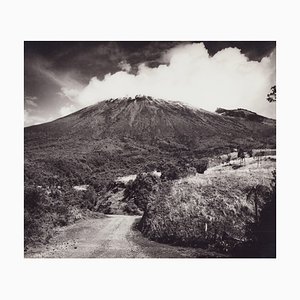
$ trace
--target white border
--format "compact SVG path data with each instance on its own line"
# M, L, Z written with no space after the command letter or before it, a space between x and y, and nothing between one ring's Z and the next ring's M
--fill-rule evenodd
M299 95L297 90L299 74L298 50L299 43L296 28L299 28L296 1L285 1L280 6L273 1L206 1L204 5L203 1L112 1L108 2L98 1L12 1L2 4L1 29L2 33L1 60L1 139L1 205L1 293L2 299L86 299L90 297L126 299L191 299L195 297L209 299L250 299L293 298L297 291L297 276L293 272L298 262L298 217L300 200L298 194L299 176L297 155L293 154L299 149L299 111L297 106ZM243 260L239 259L221 260L215 259L177 260L108 260L23 260L23 209L22 205L23 181L23 40L277 40L277 79L278 101L277 105L278 179L278 245L277 260L255 259Z

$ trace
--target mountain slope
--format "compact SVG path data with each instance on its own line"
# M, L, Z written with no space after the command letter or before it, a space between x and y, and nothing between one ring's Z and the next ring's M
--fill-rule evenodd
M239 108L240 109L235 109L229 110L221 108L218 108L215 112L223 116L233 117L246 120L259 122L262 123L272 125L270 126L275 125L275 120L268 118L262 116L248 110Z
M121 175L136 172L146 164L150 162L159 162L163 160L176 160L186 157L202 157L227 152L232 148L239 146L248 147L275 147L275 121L261 117L252 119L224 114L213 113L200 109L191 108L179 102L159 100L144 96L140 96L135 98L113 99L101 102L49 123L25 128L25 178L36 180L36 168L40 171L41 178L55 175L59 176L71 177L82 182L86 182L86 177L96 173L101 174L115 173Z

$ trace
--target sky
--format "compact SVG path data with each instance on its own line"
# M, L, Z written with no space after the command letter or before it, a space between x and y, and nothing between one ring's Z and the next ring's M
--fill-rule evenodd
M267 117L275 118L275 103L270 103L265 100L272 86L276 84L276 43L271 41L263 42L235 42L231 41L209 42L98 42L31 42L24 42L24 127L51 121L69 114L82 108L107 99L143 95L151 96L160 99L180 101L191 106L213 111L220 107L228 109L245 108Z

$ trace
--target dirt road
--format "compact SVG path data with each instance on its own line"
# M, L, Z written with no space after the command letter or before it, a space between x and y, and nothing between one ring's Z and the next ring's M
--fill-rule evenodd
M82 220L70 226L63 228L59 234L51 240L48 245L30 249L25 254L25 258L120 258L173 258L196 257L221 257L223 256L203 250L183 247L176 247L162 244L151 241L143 237L140 232L134 229L134 225L140 217L136 216L116 215L108 215L102 218Z

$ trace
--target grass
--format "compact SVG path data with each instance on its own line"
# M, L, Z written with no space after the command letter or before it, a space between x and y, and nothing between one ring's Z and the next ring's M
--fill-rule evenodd
M236 245L247 241L247 225L255 221L255 205L253 200L249 195L252 187L256 186L260 187L258 210L260 212L268 196L270 182L272 178L272 172L275 168L275 162L266 158L258 167L254 159L248 159L248 164L238 169L234 170L231 165L217 167L210 169L204 174L199 174L172 182L161 184L155 195L151 197L140 224L140 229L145 236L157 241L179 245L194 246L213 248L219 251L230 252Z

